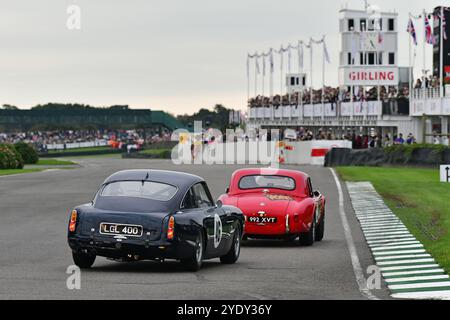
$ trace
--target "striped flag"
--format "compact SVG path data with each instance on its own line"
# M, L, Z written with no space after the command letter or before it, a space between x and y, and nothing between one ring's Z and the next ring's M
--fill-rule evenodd
M444 41L445 40L447 40L446 25L445 11L444 10L448 10L448 8L441 11L443 11L443 14L441 19L443 36Z
M413 21L410 17L409 21L407 31L411 36L413 39L413 41L416 46L418 45L416 32Z
M425 17L425 26L426 43L434 45L435 43L434 35L427 15Z

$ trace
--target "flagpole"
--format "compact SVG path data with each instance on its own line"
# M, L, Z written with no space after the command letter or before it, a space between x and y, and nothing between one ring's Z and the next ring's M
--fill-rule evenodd
M284 54L283 50L284 50L282 46L281 45L280 52L280 105L282 105L283 99L283 68L284 63L283 54Z
M255 99L258 95L258 67L259 69L258 62L258 52L256 52L255 55Z
M423 50L423 75L424 79L423 79L425 82L426 72L426 45L427 41L426 30L426 24L425 26L426 20L426 12L424 8L423 13L423 25L424 33Z
M247 70L246 75L247 73L247 104L249 104L250 96L250 79L249 68L250 58L248 53L247 56L247 67L246 65Z
M273 75L274 69L273 62L274 64L273 55L273 50L271 47L270 52L270 77L269 81L270 99L271 104L273 104Z
M408 47L409 49L408 54L409 52L409 103L411 104L413 93L412 94L413 87L412 80L413 82L412 57L412 52L411 54L412 46L412 34L410 34L409 37ZM410 12L409 11L408 16L409 17L408 24L409 25L408 29L411 29L412 27L411 22L412 24L412 16ZM408 32L411 33L411 30Z
M322 57L323 58L322 65L322 105L324 105L324 101L325 101L324 97L325 91L325 58L326 60L325 53L326 48L325 39L325 35L323 35L322 42L323 40L322 46L323 44L323 48ZM322 114L324 111L324 107L322 107L323 111Z
M311 37L310 40L310 103L312 106L312 113L311 117L313 120L314 115L314 111L313 96L313 41Z
M444 31L445 31L443 27L444 15L444 8L445 7L441 6L440 27L440 98L442 99L444 96L444 80L443 73L444 75L443 64L443 44L444 36L443 38Z
M266 73L265 66L265 54L263 51L262 56L263 62L262 62L263 64L262 79L261 83L262 87L262 97L264 103L265 84L265 71Z

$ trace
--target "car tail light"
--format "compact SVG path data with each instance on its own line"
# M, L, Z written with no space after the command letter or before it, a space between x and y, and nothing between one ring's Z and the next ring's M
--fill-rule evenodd
M169 219L167 234L167 239L169 240L173 240L174 238L175 219L172 215Z
M70 217L69 230L70 232L74 232L76 228L77 216L77 211L75 210L73 210Z

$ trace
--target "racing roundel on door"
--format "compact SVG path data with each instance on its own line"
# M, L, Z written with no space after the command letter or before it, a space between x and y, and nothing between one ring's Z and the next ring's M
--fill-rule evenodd
M215 214L214 221L214 247L217 248L219 247L222 237L222 223L219 215L217 214Z

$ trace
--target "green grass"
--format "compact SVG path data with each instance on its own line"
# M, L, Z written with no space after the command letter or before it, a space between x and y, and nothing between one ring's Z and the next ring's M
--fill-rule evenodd
M0 176L14 175L19 174L30 173L35 172L39 172L43 170L41 169L0 169Z
M114 153L116 154L107 154L89 155L76 155L64 157L59 158L62 159L64 159L66 161L70 161L73 159L83 159L88 158L86 159L93 158L120 158L123 156L119 153Z
M102 146L98 147L91 147L81 148L77 148L62 150L50 150L49 149L48 154L55 154L68 153L87 152L94 152L98 151L111 150L111 147L109 146Z
M450 206L449 202L450 190L450 184L439 183L439 169L395 168L353 167L341 167L336 169L342 179L348 181L367 181L371 182L390 208L402 221L416 238L421 241L429 252L447 272L450 272Z
M71 165L76 165L76 163L72 161L68 160L64 160L48 159L39 159L39 161L36 165L48 166L52 166Z
M139 152L142 154L155 155L160 155L166 152L168 152L172 150L170 149L147 149Z

